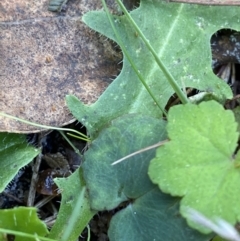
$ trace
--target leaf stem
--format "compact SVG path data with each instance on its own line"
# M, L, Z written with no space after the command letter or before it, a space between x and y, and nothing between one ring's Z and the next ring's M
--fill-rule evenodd
M84 134L73 129L67 128L54 127L52 126L43 125L36 123L25 120L21 118L16 117L2 112L0 112L0 116L2 116L19 121L23 123L38 127L45 129L49 129L56 130L61 131L59 130L66 131L67 131L75 133L79 135L80 136L79 138L85 141L89 142L91 140L87 137L89 136L84 135Z
M172 87L183 104L189 103L189 101L187 97L182 90L164 64L160 59L155 51L140 29L132 18L123 4L120 0L116 0L120 7L122 11L123 11L127 18L134 28L137 34L140 36L147 47L152 54L156 62L166 77L169 83Z
M82 156L79 150L80 149L77 149L73 143L71 141L65 134L62 130L59 130L60 133L65 139L73 149L75 153L81 157L82 159Z
M160 103L158 101L155 97L154 95L145 81L143 77L138 70L137 67L132 59L128 53L128 52L123 43L120 36L117 31L114 24L111 16L106 5L106 4L105 0L102 0L102 2L103 6L108 18L114 33L118 42L118 43L133 69L141 82L148 92L151 97L162 112L166 117L167 115L167 113L165 109L161 107Z

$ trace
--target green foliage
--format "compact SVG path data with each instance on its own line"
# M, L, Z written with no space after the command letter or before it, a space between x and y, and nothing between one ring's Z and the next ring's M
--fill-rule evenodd
M215 238L211 241L226 241L226 240L218 236L217 237L213 237Z
M133 240L144 241L148 240L165 241L165 240L172 241L205 241L210 240L211 235L203 235L196 231L188 227L184 219L180 215L178 210L179 208L179 198L172 198L171 196L164 194L156 188L153 188L143 195L139 197L118 213L112 218L108 234L111 241L118 241Z
M54 180L62 192L62 197L61 204L57 219L55 224L51 230L49 237L50 238L58 240L62 240L62 238L67 229L70 228L72 229L69 236L67 240L70 241L75 241L79 236L92 218L96 212L90 209L89 200L88 195L85 188L85 184L82 175L82 169L80 169L67 178L57 178ZM76 215L76 224L69 226L71 215ZM83 198L79 200L80 194L83 189ZM80 207L78 211L75 210L76 206Z
M181 202L181 214L186 217L185 207L190 207L200 212L210 219L216 217L220 217L233 224L240 220L240 206L239 202L240 196L240 188L238 184L240 182L239 161L239 154L234 159L233 154L237 145L238 133L236 132L237 124L231 111L226 111L219 103L212 101L207 102L203 102L199 105L190 104L175 106L169 111L167 129L168 134L170 141L158 149L156 157L150 162L149 173L151 180L159 186L163 192L168 193L174 196L184 196ZM191 226L205 232L210 231L189 221Z
M14 178L20 169L25 166L30 162L39 154L39 150L31 146L29 146L24 135L5 133L0 133L0 161L1 165L0 174L0 192L2 192L10 181Z
M91 207L95 210L110 210L116 207L122 202L132 198L137 198L150 190L154 187L147 175L147 170L150 159L154 157L155 151L144 152L131 158L126 161L111 167L111 163L135 151L147 146L155 143L166 138L165 126L165 122L154 118L140 115L132 115L134 114L124 116L111 122L110 126L102 131L97 139L93 141L89 149L85 154L85 161L83 164L83 172L87 187L89 190L89 195L91 202Z
M48 232L46 225L41 221L38 219L36 209L31 207L19 207L17 208L4 210L0 210L0 227L6 229L10 230L19 231L23 233L32 234L36 235L35 238L32 238L16 236L14 240L17 241L35 241L37 236L42 236L44 237ZM0 237L1 241L7 239L4 239Z
M240 106L239 106L235 108L234 107L233 111L236 121L238 124L237 130L240 134Z
M240 196L239 183L239 154L233 157L238 138L237 127L232 112L224 110L222 106L214 101L204 102L199 105L187 104L173 107L169 110L167 129L166 122L162 120L162 113L139 81L135 72L124 55L122 71L94 105L86 106L74 96L67 96L68 107L77 119L86 126L90 135L94 139L85 155L85 161L79 171L67 178L55 179L62 192L62 200L58 218L48 237L63 240L75 241L96 211L123 208L112 218L108 234L111 241L132 240L187 240L209 240L210 236L201 234L187 226L185 221L178 212L179 206L181 214L187 218L186 207L192 207L211 219L215 216L221 217L233 224L240 220L239 203ZM240 9L236 7L215 7L170 3L159 1L142 0L139 8L134 10L130 14L175 79L180 88L190 87L210 93L220 102L232 97L231 90L227 84L217 78L212 72L211 65L210 36L220 28L230 28L238 30ZM127 51L163 109L174 92L165 75L158 67L154 58L125 16L113 16L115 26ZM22 136L3 133L0 137L0 157L5 170L0 174L3 178L1 184L2 190L22 166L26 165L39 152L32 147L28 147ZM82 18L91 28L118 42L105 12L89 12ZM156 158L154 149L138 154L115 166L110 166L113 162L135 151L163 140L169 137L171 141L158 149ZM191 226L206 233L211 231L188 220ZM54 1L53 8L59 11L64 1ZM67 239L63 238L67 231L71 234ZM148 176L148 169L150 178L159 186L153 184ZM177 197L172 197L164 192ZM183 196L181 202L179 196Z
M90 148L85 155L85 161L83 165L84 176L89 192L91 207L96 210L110 210L115 208L123 202L127 201L126 207L114 216L110 223L109 236L111 241L136 240L180 240L208 240L209 236L204 236L190 229L178 213L178 207L179 199L168 196L162 193L156 186L152 184L147 175L147 171L150 159L154 156L155 150L144 152L130 158L126 161L114 166L110 166L114 161L128 154L166 138L165 126L166 122L151 117L140 115L126 115L111 122L109 126L100 133L98 138L92 143Z
M180 87L191 87L204 91L213 92L216 97L220 100L227 98L231 98L232 94L230 88L213 74L211 67L211 61L210 38L219 28L229 28L239 30L239 25L235 17L240 15L240 8L235 7L217 6L212 7L206 6L171 3L164 1L154 1L142 0L139 8L129 13L140 28L168 69L175 78ZM124 56L122 72L120 74L100 97L97 102L90 106L85 105L74 97L70 96L67 97L67 104L73 115L87 127L92 135L103 127L107 122L126 113L141 113L155 117L160 117L161 113L138 79L134 71ZM127 20L125 16L114 16L115 25L129 54L132 58L154 94L164 108L167 102L174 92L163 74L159 69L154 59L145 46L140 38L136 36L135 32ZM100 11L84 14L83 20L87 25L117 42L116 38L105 13Z

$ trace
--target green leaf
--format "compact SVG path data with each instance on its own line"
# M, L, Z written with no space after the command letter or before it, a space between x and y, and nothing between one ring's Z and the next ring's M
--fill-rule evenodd
M218 236L217 236L215 237L214 237L212 241L226 241L226 239L224 239Z
M196 231L195 231L188 227L185 221L179 213L179 198L174 198L161 192L156 188L153 189L137 199L123 210L116 214L111 220L108 234L111 241L124 241L128 240L135 241L133 240L142 241L150 240L163 241L201 241L209 241L212 235L203 235Z
M237 126L232 112L224 109L221 105L213 101L203 102L199 105L188 104L176 106L170 109L168 117L168 121L167 129L170 142L165 144L157 150L156 158L151 161L149 169L149 173L151 180L159 186L163 192L168 193L174 196L184 196L181 202L181 214L187 218L186 207L190 207L198 211L210 219L218 217L227 221L233 224L240 219L240 186L238 185L240 181L239 162L239 154L235 159L233 155L237 145L238 135L236 131ZM189 221L188 222L191 226L207 233L209 230Z
M11 181L21 168L23 167L33 160L33 158L37 156L39 154L39 150L38 149L33 147L28 144L24 135L5 133L0 133L0 161L1 165L0 174L0 192L2 192L10 181Z
M112 209L130 198L137 198L153 188L153 186L147 175L147 170L150 159L155 155L155 149L134 156L116 165L111 166L111 163L125 156L157 142L166 138L165 126L165 122L154 118L140 115L131 115L127 115L112 121L110 126L102 131L98 138L92 142L90 148L85 154L85 161L83 164L83 172L87 187L89 190L89 194L91 206L94 210L99 210Z
M130 114L114 120L109 126L100 133L97 139L92 142L90 148L85 154L85 161L83 165L84 176L89 194L92 209L97 210L110 210L115 208L123 202L128 201L121 206L125 208L114 216L110 224L109 235L111 241L140 240L172 240L176 241L189 240L208 240L206 236L200 235L197 232L190 229L178 213L177 208L179 199L174 198L161 193L156 186L152 184L148 177L147 173L149 162L155 153L154 149L136 155L112 167L111 163L131 153L140 149L156 143L166 138L165 125L167 124L162 120L157 119L141 115L136 115Z
M71 229L71 233L70 237L68 237L67 241L75 241L79 236L92 218L96 212L90 209L89 199L86 190L84 192L83 199L79 200L79 195L81 195L81 190L83 190L85 186L85 183L82 176L82 170L80 167L79 171L74 172L70 177L66 178L55 178L54 180L62 192L61 194L62 196L60 209L55 223L50 232L49 237L50 238L58 240L62 240L65 231L69 228ZM71 223L70 219L72 215L76 215L76 223ZM80 207L78 212L74 212L76 207Z
M238 22L240 14L240 8L236 7L222 6L204 6L188 4L170 3L163 1L156 1L142 0L139 8L131 12L131 15L168 69L181 87L190 87L209 92L213 92L215 97L217 95L219 100L225 100L225 98L231 98L232 93L228 85L226 84L213 74L211 67L211 58L210 39L212 35L221 28L228 28L240 30ZM123 58L123 68L120 74L100 97L97 102L90 106L86 106L75 98L71 96L67 96L67 102L70 109L74 116L88 128L91 134L99 130L110 120L126 113L141 113L158 118L162 114L152 100L145 89L140 82L125 57ZM114 16L115 24L129 53L143 76L146 82L164 108L173 92L165 77L157 66L152 56L144 45L142 41L136 34L124 16L119 17ZM83 16L83 21L90 27L111 39L116 40L106 15L104 12L90 12Z
M40 220L39 219L37 215L36 208L28 207L19 207L12 209L0 210L0 227L5 229L23 232L24 233L32 234L44 237L48 232L47 228L45 224L45 223ZM34 241L37 239L35 238L31 238L16 236L14 240L17 241L30 241L30 240Z
M234 112L235 119L238 124L238 125L237 129L239 133L240 131L240 106L237 106L237 107L233 109L233 114Z

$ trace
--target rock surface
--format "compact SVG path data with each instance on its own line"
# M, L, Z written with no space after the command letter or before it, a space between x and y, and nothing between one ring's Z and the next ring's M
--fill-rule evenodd
M89 104L94 103L109 84L114 75L118 74L120 66L118 64L121 59L115 48L115 44L105 40L106 39L91 31L81 20L82 15L91 10L101 9L101 1L95 0L90 1L84 0L71 0L68 2L66 12L54 13L48 11L49 0L32 1L20 0L1 0L0 5L0 111L15 116L34 122L47 125L60 126L71 122L73 119L66 106L65 101L65 96L71 94L75 95L85 103ZM23 133L36 132L40 131L38 128L17 122L0 116L0 131ZM110 4L112 7L114 1L110 0Z

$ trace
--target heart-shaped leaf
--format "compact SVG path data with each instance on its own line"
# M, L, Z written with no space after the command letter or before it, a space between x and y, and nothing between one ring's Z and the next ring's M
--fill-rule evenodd
M129 240L144 241L148 240L163 241L198 241L209 241L212 235L203 235L189 228L184 219L179 215L179 198L174 198L161 192L157 188L153 188L152 190L136 200L118 213L112 218L108 234L111 241L122 241Z

